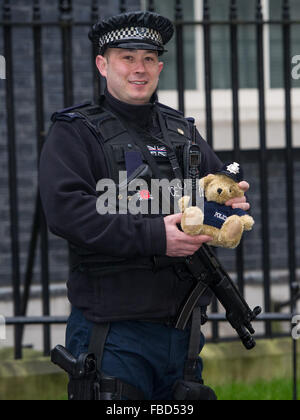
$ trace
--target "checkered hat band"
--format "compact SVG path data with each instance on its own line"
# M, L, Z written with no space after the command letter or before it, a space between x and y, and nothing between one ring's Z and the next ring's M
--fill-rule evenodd
M102 36L99 40L99 45L101 49L103 46L116 41L130 40L134 40L138 39L148 41L154 41L162 45L163 43L162 37L160 33L154 29L138 27L127 27L129 28L124 28L110 32Z

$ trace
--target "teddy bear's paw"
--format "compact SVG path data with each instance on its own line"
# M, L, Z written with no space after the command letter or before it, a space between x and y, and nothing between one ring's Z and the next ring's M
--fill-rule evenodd
M254 218L248 215L245 215L240 218L244 226L244 230L247 231L251 231L255 223Z
M202 210L200 208L196 207L191 207L186 209L182 217L181 225L184 232L189 235L194 236L199 235L203 226L204 218L204 214Z
M188 208L190 200L190 197L189 196L185 196L179 199L181 200L178 201L178 205L181 212L184 213L187 208Z

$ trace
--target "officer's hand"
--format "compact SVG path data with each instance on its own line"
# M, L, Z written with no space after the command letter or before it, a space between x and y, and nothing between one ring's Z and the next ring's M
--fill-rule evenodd
M182 213L178 214L165 217L164 219L166 231L167 243L167 250L166 255L170 257L185 257L193 255L202 245L204 243L212 241L212 237L202 235L194 236L194 237L186 234L179 230L177 224L181 224Z
M245 211L247 211L249 210L251 206L250 205L247 201L247 198L245 197L241 197L243 198L237 198L230 200L227 203L226 201L226 206L230 206L234 209L241 209ZM240 183L239 182L239 187L246 193L250 188L250 184L245 181L244 181Z

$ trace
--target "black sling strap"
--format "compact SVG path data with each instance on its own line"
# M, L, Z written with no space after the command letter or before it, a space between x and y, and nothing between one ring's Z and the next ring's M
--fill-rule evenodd
M101 370L104 348L105 344L110 328L110 324L108 323L95 323L93 326L89 346L89 353L94 353L97 357L97 368L99 372Z
M168 131L166 125L165 119L164 119L161 111L158 106L156 108L159 122L162 132L164 141L168 149L168 156L174 173L176 178L182 181L184 180L183 176L177 157L170 140Z
M193 312L189 346L188 354L188 358L185 364L184 375L184 380L189 381L199 381L199 378L197 378L196 373L197 368L199 359L199 349L201 337L201 307L196 307Z
M97 369L99 373L99 384L100 388L99 390L100 396L107 396L101 399L111 400L112 399L119 400L123 399L132 400L144 400L145 397L142 391L131 385L120 380L120 379L113 377L105 376L101 371L104 349L106 341L110 328L110 323L94 323L90 340L89 349L88 351L96 356L97 362Z

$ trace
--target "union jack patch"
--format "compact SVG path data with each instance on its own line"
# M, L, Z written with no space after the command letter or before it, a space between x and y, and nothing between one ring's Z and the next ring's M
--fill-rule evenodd
M147 146L152 156L159 157L167 157L167 150L165 146L149 146L149 145Z

